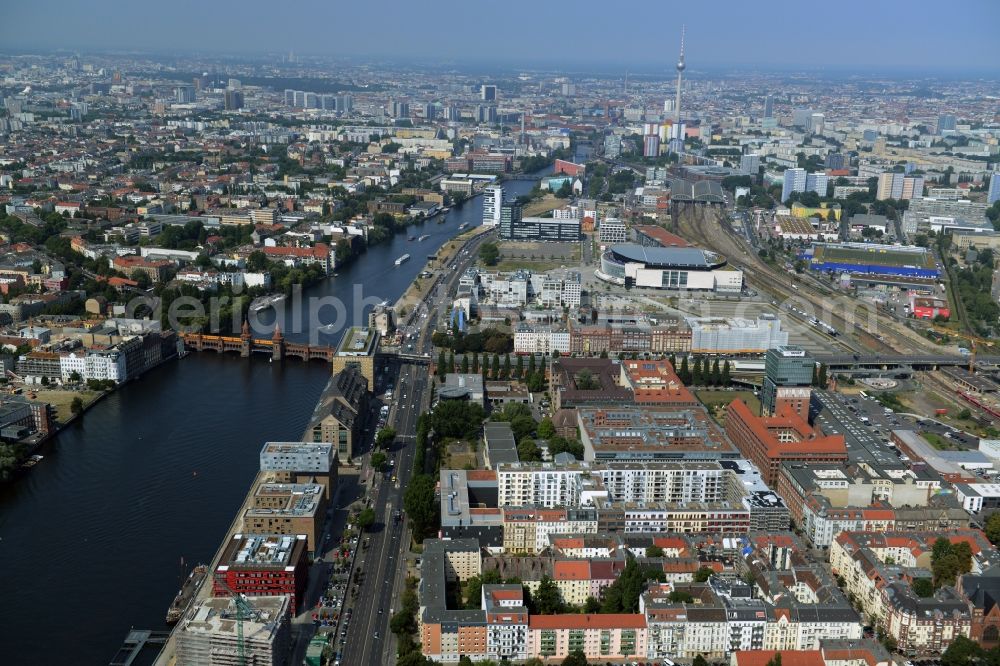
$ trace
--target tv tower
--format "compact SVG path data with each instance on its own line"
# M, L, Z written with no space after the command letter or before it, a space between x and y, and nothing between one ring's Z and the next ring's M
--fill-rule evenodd
M676 66L677 73L676 92L674 109L675 119L675 125L679 128L681 117L681 96L682 74L685 68L684 51L685 26L682 26L682 33L680 45L680 52L679 59Z

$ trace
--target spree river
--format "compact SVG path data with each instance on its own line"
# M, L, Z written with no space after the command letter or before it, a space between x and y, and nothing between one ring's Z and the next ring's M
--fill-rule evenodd
M164 615L181 582L181 559L189 565L212 558L252 482L263 441L298 440L331 373L328 364L289 359L283 363L203 352L163 365L96 404L82 419L45 446L45 459L22 479L0 490L0 575L6 595L0 607L0 662L7 664L108 664L130 627L164 630ZM369 250L336 276L309 289L304 296L337 297L348 316L337 324L363 323L350 320L356 297L393 302L404 292L432 253L457 233L459 224L479 225L482 218L482 196L449 211L445 225L432 220ZM289 309L279 315L287 340L305 340L312 336L295 318L304 316ZM504 185L509 195L525 194L534 183L513 180ZM332 343L341 335L339 330L320 336L320 343ZM412 259L397 267L394 260L407 252ZM334 321L336 310L328 307L323 323ZM429 239L409 241L426 233Z

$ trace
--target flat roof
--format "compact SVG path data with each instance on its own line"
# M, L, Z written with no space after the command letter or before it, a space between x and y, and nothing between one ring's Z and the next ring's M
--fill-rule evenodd
M373 329L358 327L351 327L346 329L337 350L337 354L343 356L368 356L374 353L375 344L377 340L377 331Z
M609 251L617 257L626 261L639 262L651 267L666 267L687 268L705 270L721 265L726 262L723 257L699 248L689 247L653 247L629 243L612 246Z
M226 571L231 568L246 569L268 568L273 569L293 569L306 547L307 535L267 535L235 534L227 545L216 571Z

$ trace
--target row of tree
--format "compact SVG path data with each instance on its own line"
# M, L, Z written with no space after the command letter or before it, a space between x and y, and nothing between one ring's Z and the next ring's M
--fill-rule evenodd
M691 365L687 356L682 357L679 369L674 355L670 359L681 382L686 385L703 386L707 385L711 386L726 387L731 384L731 367L728 358L721 365L718 358L711 360L696 355Z

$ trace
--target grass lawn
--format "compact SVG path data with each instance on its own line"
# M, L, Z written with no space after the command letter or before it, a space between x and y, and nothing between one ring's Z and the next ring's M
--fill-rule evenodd
M760 414L760 400L750 391L731 391L706 389L695 392L696 397L702 402L717 421L723 424L725 416L725 410L732 401L739 399L743 400L754 414Z
M929 442L935 448L939 450L951 450L953 447L947 439L937 433L929 432L921 432L921 436Z
M503 259L492 269L501 272L510 272L518 270L529 270L535 272L542 272L552 270L564 266L573 266L577 263L571 259L559 260L541 260L537 261L526 259Z
M522 214L524 217L537 217L547 212L561 207L567 203L567 200L557 198L551 193L545 195L541 198L533 201L526 205Z
M98 392L86 390L84 391L75 391L56 389L42 389L33 392L37 393L37 400L50 403L53 407L55 411L55 420L61 423L66 421L72 416L71 407L71 403L75 397L80 397L86 406L100 394Z

